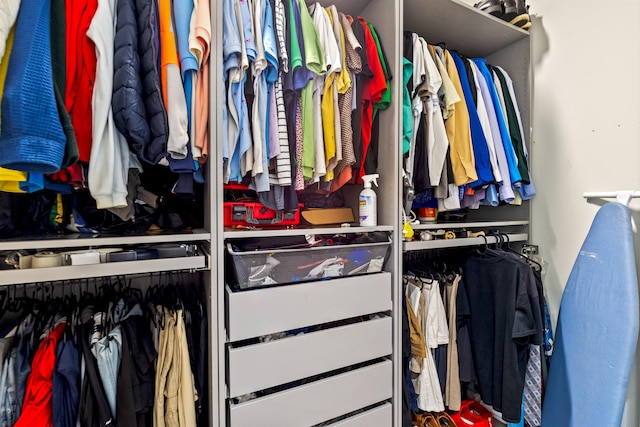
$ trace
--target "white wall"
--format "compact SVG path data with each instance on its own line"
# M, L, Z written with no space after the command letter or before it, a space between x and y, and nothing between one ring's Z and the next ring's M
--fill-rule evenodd
M586 191L640 190L640 24L640 0L585 1L573 0L530 0L534 26L531 31L534 73L532 170L538 192L532 204L532 241L540 246L541 253L550 265L545 284L552 315L555 321L564 287L580 247L599 205L587 203L581 194ZM640 404L640 392L637 371L634 367L627 399L628 403L623 427L636 427L640 425L637 408ZM630 203L636 224L640 224L640 200ZM640 261L640 238L635 235L636 259Z

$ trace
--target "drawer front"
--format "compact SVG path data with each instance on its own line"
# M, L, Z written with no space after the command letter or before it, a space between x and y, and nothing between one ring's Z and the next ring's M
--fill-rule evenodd
M377 364L324 379L271 395L230 406L229 415L229 425L235 427L246 427L258 425L266 426L293 427L310 426L354 411L359 409L392 398L392 361L385 361Z
M391 310L391 273L383 273L305 283L233 293L227 286L228 328L227 333L231 341L240 340L269 334L377 312Z
M392 405L389 403L385 403L384 405L380 406L329 425L328 427L388 427L392 426Z
M230 398L308 377L391 354L392 350L392 318L386 317L349 325L238 348L230 348L228 352L228 381Z

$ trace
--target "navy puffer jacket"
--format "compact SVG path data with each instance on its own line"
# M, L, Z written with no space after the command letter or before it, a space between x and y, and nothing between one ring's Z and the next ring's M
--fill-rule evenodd
M159 52L157 46L152 40L157 32L157 15L153 0L118 0L114 60L114 91L112 102L115 123L119 130L126 138L130 146L140 159L148 163L155 164L166 155L166 148L168 136L168 125L166 109L163 103L158 65Z

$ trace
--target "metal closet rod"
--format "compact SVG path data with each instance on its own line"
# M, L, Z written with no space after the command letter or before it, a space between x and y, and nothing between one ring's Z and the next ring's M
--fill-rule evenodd
M628 205L631 198L640 198L640 191L628 190L619 190L621 191L603 192L587 192L583 193L583 197L588 199L591 198L615 198L618 202L623 204Z

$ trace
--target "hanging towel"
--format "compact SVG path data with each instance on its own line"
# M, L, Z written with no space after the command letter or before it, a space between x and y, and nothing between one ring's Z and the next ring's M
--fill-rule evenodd
M51 65L49 24L50 16L50 3L44 0L24 0L19 12L16 25L16 35L2 101L2 114L3 130L0 136L0 166L27 172L54 173L60 168L66 144L66 139L59 118L54 95Z

